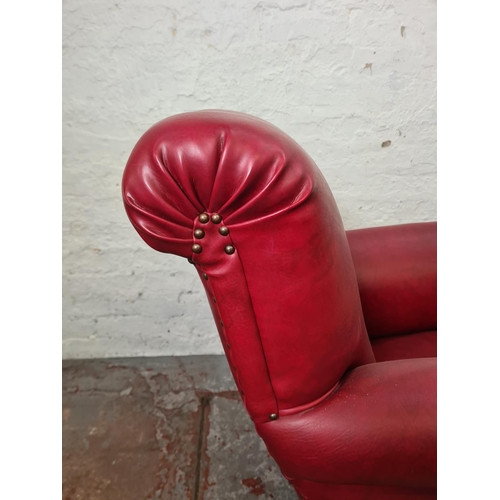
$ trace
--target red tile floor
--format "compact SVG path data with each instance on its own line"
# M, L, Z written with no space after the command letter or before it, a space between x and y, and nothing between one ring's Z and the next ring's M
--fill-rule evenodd
M259 499L296 500L297 496L283 477L261 441L244 409L231 377L225 358L221 356L192 356L188 357L138 358L99 360L63 360L63 500L204 500Z

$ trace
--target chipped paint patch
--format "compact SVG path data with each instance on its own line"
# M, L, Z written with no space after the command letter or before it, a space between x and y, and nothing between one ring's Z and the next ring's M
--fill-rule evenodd
M245 478L241 481L243 485L250 489L251 494L256 496L260 496L265 494L265 487L260 478Z

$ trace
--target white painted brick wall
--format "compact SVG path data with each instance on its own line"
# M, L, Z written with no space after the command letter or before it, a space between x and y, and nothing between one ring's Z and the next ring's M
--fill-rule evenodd
M160 119L184 111L221 108L247 112L272 122L300 142L324 172L339 205L347 229L436 219L436 0L359 1L291 0L286 1L200 0L112 0L64 0L63 5L63 193L63 271L63 354L65 358L222 353L201 285L192 267L184 259L155 252L144 245L126 218L120 194L121 175L129 154L140 134Z

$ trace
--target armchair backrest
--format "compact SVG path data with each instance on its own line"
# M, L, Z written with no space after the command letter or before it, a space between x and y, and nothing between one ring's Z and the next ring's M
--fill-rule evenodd
M230 366L248 412L256 423L272 420L315 404L330 394L347 369L374 361L364 322L353 263L340 215L328 185L314 162L297 143L277 128L262 120L240 113L221 111L203 111L174 116L156 124L144 134L131 153L123 178L123 197L128 216L141 237L154 249L188 258L196 266L208 298Z

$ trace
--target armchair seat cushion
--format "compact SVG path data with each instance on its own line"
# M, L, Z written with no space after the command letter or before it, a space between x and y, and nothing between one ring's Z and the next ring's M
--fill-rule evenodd
M436 330L393 336L382 337L371 339L372 348L377 362L406 359L437 357L437 333Z
M351 484L428 490L436 487L436 358L428 358L374 363L358 367L346 373L335 392L328 398L313 408L267 423L257 425L257 431L265 441L271 454L280 465L282 473L293 482L307 481L335 484Z
M317 499L326 500L398 500L402 499L407 500L436 500L436 489L394 487L388 486L355 485L349 484L335 485L328 483L315 482L303 480L293 482L296 490L300 491L299 498L302 500Z

